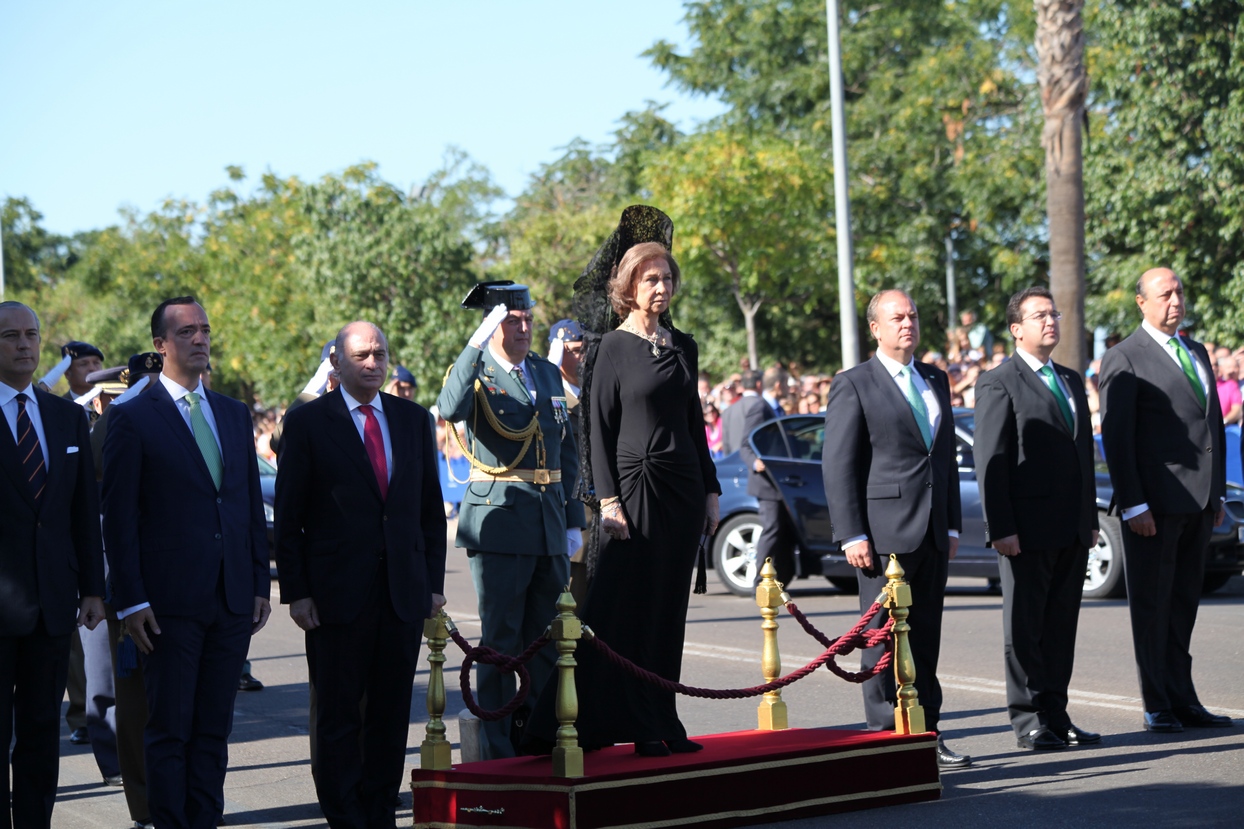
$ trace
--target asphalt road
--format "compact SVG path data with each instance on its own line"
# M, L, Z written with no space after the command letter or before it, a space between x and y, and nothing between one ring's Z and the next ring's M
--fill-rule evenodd
M1071 715L1077 724L1105 735L1101 746L1039 755L1017 750L1005 715L1000 596L987 593L984 581L952 580L947 597L941 663L945 702L941 720L949 746L976 758L972 769L944 774L941 800L862 814L860 820L917 823L923 826L1097 826L1196 827L1240 825L1244 797L1244 579L1240 576L1203 601L1193 644L1197 687L1206 707L1235 718L1234 729L1189 730L1177 736L1143 733L1125 601L1086 602L1081 614L1076 670L1071 689ZM303 637L282 606L252 644L252 670L268 687L238 696L225 797L228 826L322 827L307 760L307 690ZM688 684L720 688L746 687L759 683L760 619L754 602L729 595L709 573L709 595L692 597L682 680ZM121 790L104 787L88 747L71 746L64 731L60 785L52 826L67 829L130 826ZM792 727L862 727L859 690L822 670L784 691ZM843 595L819 580L797 582L791 592L798 606L828 635L848 630L858 615L857 598ZM720 733L756 727L755 702L683 699L679 709L690 734ZM478 637L475 598L462 551L451 550L447 583L448 609L468 640ZM814 658L821 649L784 613L779 634L784 673ZM423 734L425 670L416 679L407 761L415 767ZM456 712L462 707L454 669L449 679L448 735L457 748ZM792 829L826 825L827 818L764 824ZM411 823L409 791L398 814L398 826Z

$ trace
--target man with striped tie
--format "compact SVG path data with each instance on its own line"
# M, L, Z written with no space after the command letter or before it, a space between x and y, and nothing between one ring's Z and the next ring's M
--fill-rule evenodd
M86 415L81 406L34 388L31 381L38 366L41 337L38 316L28 307L15 301L0 302L0 409L4 415L0 435L0 582L5 590L0 606L0 744L7 750L16 736L11 763L12 795L10 807L10 769L6 767L0 777L0 827L49 827L57 787L60 704L65 693L71 635L76 635L75 624L94 628L103 618L104 573L98 526L98 500Z
M245 404L205 389L200 378L210 358L211 329L206 312L192 296L164 300L152 315L150 331L164 367L150 391L112 409L104 446L103 515L114 607L139 649L149 708L145 751L150 818L163 829L214 829L223 815L223 789L234 703L251 636L263 627L270 613L270 581L266 530L250 414Z
M826 413L823 471L833 540L840 544L849 563L857 568L861 609L868 609L884 585L888 554L896 554L911 587L913 604L909 618L918 694L928 730L938 732L942 696L937 674L943 603L949 560L956 555L962 522L948 377L939 369L912 359L920 340L918 312L913 300L902 290L879 291L870 301L865 316L878 348L875 357L838 375L832 385ZM862 684L868 728L875 730L893 727L896 692L892 672L885 672ZM971 758L952 751L938 737L937 762L941 770L969 767ZM883 647L865 650L860 663L866 670L878 663ZM885 613L878 613L873 626L881 626Z
M1031 287L1014 294L1006 308L1007 321L1017 347L1012 358L980 377L976 385L974 456L985 520L986 541L998 551L1003 601L1004 654L1009 718L1020 749L1055 750L1101 742L1099 735L1074 725L1066 712L1088 549L1096 545L1098 530L1092 429L1083 380L1075 370L1053 363L1051 356L1060 339L1059 313L1047 288Z
M1101 362L1102 438L1114 491L1113 508L1120 511L1129 608L1143 704L1145 730L1160 733L1182 732L1185 727L1231 727L1231 718L1211 713L1200 704L1192 679L1190 645L1202 588L1206 551L1212 528L1224 520L1225 481L1225 431L1213 372L1205 346L1178 333L1187 309L1181 279L1168 268L1146 270L1136 285L1136 300L1144 318L1138 330L1106 353Z

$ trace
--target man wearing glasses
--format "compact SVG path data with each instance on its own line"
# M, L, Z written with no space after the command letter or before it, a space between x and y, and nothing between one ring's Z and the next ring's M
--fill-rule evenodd
M1035 286L1014 294L1006 309L1007 323L1017 346L1013 358L985 374L977 381L974 452L984 513L987 544L997 549L1003 597L1004 649L1008 712L1020 749L1055 750L1100 742L1100 736L1073 725L1066 710L1088 549L1096 545L1098 533L1091 419L1083 381L1078 372L1052 362L1051 355L1060 340L1060 317L1049 290Z

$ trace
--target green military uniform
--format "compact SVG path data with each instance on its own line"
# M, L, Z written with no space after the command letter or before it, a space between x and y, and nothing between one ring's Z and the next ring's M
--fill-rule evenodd
M471 476L460 510L456 545L467 549L479 603L482 631L480 644L515 657L541 635L556 613L555 602L569 580L567 529L585 526L583 505L572 497L578 473L577 449L557 367L530 352L521 365L527 385L507 371L486 343L482 349L468 345L448 373L437 403L441 416L451 423L464 422L466 455L472 459ZM498 709L514 695L514 676L482 664L477 669L477 697L484 708ZM510 718L483 725L482 746L485 759L514 756ZM533 705L545 681L551 676L556 654L547 647L527 665L532 680L528 705ZM534 386L534 402L526 385Z

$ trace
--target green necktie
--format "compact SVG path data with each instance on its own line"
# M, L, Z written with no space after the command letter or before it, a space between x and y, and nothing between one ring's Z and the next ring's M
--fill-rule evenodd
M927 408L921 395L917 390L912 379L910 366L904 366L901 370L905 395L914 413L918 427L926 445L926 449L932 449L932 437Z
M1186 348L1178 337L1171 337L1168 342L1174 349L1184 373L1191 385L1202 409L1206 408L1206 395L1199 378L1193 366L1191 358Z
M1055 377L1052 367L1045 365L1038 372L1043 378L1047 386L1053 394L1070 431L1075 432L1074 417L1067 399Z
M191 426L195 442L202 454L217 490L220 488L223 476L223 464L218 445L199 403L201 397L196 393L186 393L186 398L189 404Z

